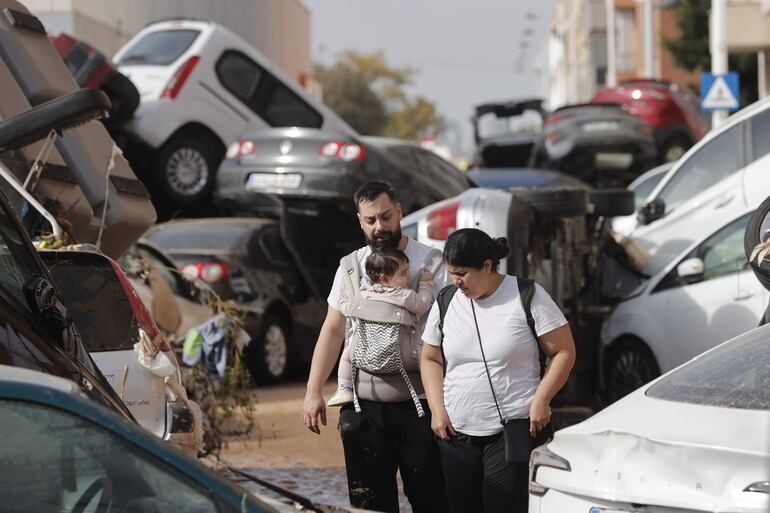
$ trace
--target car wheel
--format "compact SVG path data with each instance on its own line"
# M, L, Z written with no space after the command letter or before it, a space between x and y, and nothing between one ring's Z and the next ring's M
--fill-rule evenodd
M157 155L155 177L158 181L161 190L165 197L176 205L182 207L192 206L209 197L213 188L215 176L215 172L221 158L217 158L216 152L203 142L190 137L183 136L174 138L163 146Z
M654 356L647 346L639 340L628 339L619 342L617 347L611 353L611 357L607 365L606 377L609 399L613 402L632 392L658 376L660 372Z
M634 213L636 208L634 195L631 191L624 189L604 189L600 190L592 190L588 192L588 201L592 206L592 212L597 215L608 217L630 215Z
M762 243L769 243L770 239L770 210L770 198L766 198L757 209L750 218L744 236L744 248L747 259L750 259L755 249ZM755 258L750 260L750 264L753 271L757 278L764 287L770 290L770 251L769 254L758 263L756 254Z
M268 384L280 382L285 378L289 365L289 333L285 321L277 316L269 314L264 317L259 334L247 347L244 354L248 368L254 379L258 384Z
M681 135L674 135L669 138L662 146L659 151L660 159L663 163L676 161L684 155L691 145L691 144L687 138Z
M583 216L587 211L587 198L586 191L582 189L560 188L542 188L540 189L511 189L512 194L527 202L537 214L547 217L560 217Z

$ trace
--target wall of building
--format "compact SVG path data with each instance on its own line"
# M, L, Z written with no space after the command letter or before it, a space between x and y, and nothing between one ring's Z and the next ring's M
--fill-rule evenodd
M204 0L133 0L129 2L118 0L26 0L24 4L50 26L49 31L55 33L54 28L72 26L76 36L87 41L108 55L114 54L121 46L146 25L156 20L183 17L214 21L228 28L253 45L291 76L297 79L312 72L310 53L310 14L305 6L298 0L230 0L219 2Z

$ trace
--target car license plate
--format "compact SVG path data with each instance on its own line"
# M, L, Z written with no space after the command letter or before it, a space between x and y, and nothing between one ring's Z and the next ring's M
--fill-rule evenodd
M289 188L291 189L299 187L302 180L302 175L297 173L251 173L248 177L245 187L249 190L271 189L280 188Z
M593 122L586 122L581 125L582 129L587 132L614 131L619 129L619 123L616 121L595 121Z
M592 507L589 511L589 513L634 513L631 511L627 510L623 510L612 508L608 508Z

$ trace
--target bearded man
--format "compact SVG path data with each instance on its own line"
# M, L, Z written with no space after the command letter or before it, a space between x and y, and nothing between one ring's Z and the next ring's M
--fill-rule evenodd
M413 372L410 378L420 397L426 416L418 416L405 382L400 375L373 375L359 370L359 379L354 383L362 412L357 413L351 404L342 407L338 426L344 449L351 506L378 511L399 512L396 472L400 472L405 493L415 513L448 511L437 446L431 428L431 418L427 402L424 398L419 371ZM410 262L409 281L418 280L422 264L433 249L402 234L399 223L404 215L393 189L388 183L373 181L362 186L354 195L358 219L368 244L356 252L361 278L366 276L364 264L373 248L396 247L405 252ZM339 267L327 300L329 309L315 346L302 412L303 421L310 431L320 434L320 425L326 425L326 405L321 393L321 387L328 379L340 353L345 334L346 320L340 311L339 302L343 286L343 273L348 272ZM451 283L443 263L434 274L433 283L434 295ZM413 330L414 341L420 344L424 319Z

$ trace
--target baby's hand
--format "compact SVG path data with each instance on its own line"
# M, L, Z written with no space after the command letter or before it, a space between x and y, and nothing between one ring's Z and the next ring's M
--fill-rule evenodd
M428 271L424 270L420 273L419 281L432 281L433 279L433 274Z

